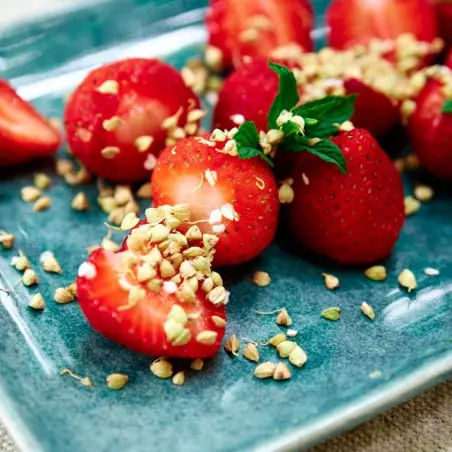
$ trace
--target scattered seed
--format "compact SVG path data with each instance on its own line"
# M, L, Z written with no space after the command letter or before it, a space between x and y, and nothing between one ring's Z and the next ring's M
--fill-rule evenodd
M138 151L141 152L145 152L149 150L152 145L154 141L154 137L147 135L146 135L136 138L134 144Z
M55 273L59 273L59 274L63 273L63 272L60 265L51 251L47 251L43 253L42 253L40 257L40 261L43 267L43 268L46 272Z
M305 352L297 344L295 347L289 355L289 360L291 364L297 367L302 367L307 361L307 356Z
M438 276L440 273L440 271L436 269L428 267L424 269L424 273L428 276Z
M50 197L45 196L43 197L42 197L36 201L33 207L33 211L36 212L38 212L49 209L51 205L52 202Z
M330 307L325 309L321 312L321 316L328 320L332 321L336 321L340 319L341 315L341 309L338 307Z
M292 320L287 311L285 308L282 308L278 315L276 319L276 323L279 325L287 326L291 326L292 324Z
M28 306L35 310L44 310L45 308L45 302L43 296L39 293L35 293L31 298L28 304Z
M117 116L113 116L112 118L104 120L102 124L104 130L111 132L117 130L121 123L121 118Z
M120 148L116 146L107 146L101 150L101 155L106 159L113 159L116 155L120 153Z
M406 196L404 199L405 213L406 217L414 214L420 210L421 205L419 201L411 196Z
M196 341L205 345L213 345L215 342L217 338L218 334L217 332L208 330L204 330L197 334L196 339Z
M73 293L66 288L61 287L56 289L54 295L54 299L57 303L62 304L66 304L70 302L74 301L75 297L74 297Z
M324 278L324 282L327 289L332 290L337 289L340 285L339 279L333 275L324 273L322 273L322 275Z
M434 196L434 192L432 188L428 186L424 185L419 185L414 188L414 195L416 199L422 202L426 202L430 201L433 197Z
M5 231L0 230L0 244L6 249L11 249L14 245L15 236Z
M67 286L66 288L75 298L77 295L77 286L76 282L74 282Z
M91 380L89 377L81 377L77 375L68 369L63 369L60 373L61 376L68 374L69 375L73 378L78 381L84 386L91 388L93 387Z
M296 346L296 343L291 341L286 340L278 344L276 348L281 358L287 358Z
M185 372L183 371L179 371L179 372L175 374L172 380L173 384L177 386L180 386L184 384L185 378Z
M27 268L29 269L26 269L22 277L22 281L25 286L31 286L39 283L38 277L37 276L34 270Z
M106 381L108 387L113 390L118 390L124 388L128 381L128 376L124 374L119 373L115 373L107 376Z
M160 378L164 379L169 378L172 376L173 372L173 367L171 363L162 358L159 358L153 362L150 366L150 369L153 374Z
M376 370L374 371L373 371L368 374L369 378L373 379L380 378L384 375L383 374L380 370Z
M72 164L69 160L57 158L55 164L55 169L57 174L64 177L67 174L72 173L73 169L73 165Z
M44 173L35 173L34 176L34 184L36 188L40 190L44 190L50 188L52 184L51 178L46 174Z
M109 214L108 219L109 222L117 225L122 223L123 220L125 215L125 211L124 207L117 207L112 210Z
M137 190L136 194L140 199L150 199L152 198L151 183L149 182L144 184Z
M104 237L101 243L101 248L114 252L116 252L120 250L121 246L112 240L108 237Z
M253 278L253 282L257 285L261 287L268 286L272 280L267 272L260 271L256 271L254 274Z
M79 211L85 211L89 209L89 201L84 192L80 192L73 198L71 206L74 210Z
M398 280L401 286L407 289L408 293L417 288L417 283L416 278L414 274L411 270L407 269L405 269L398 275Z
M190 364L191 369L198 371L202 370L204 363L202 359L194 359L196 360L192 361L191 366Z
M224 345L225 350L228 352L234 354L232 355L237 355L237 353L240 347L240 343L236 335L232 334L226 341Z
M271 362L265 362L255 367L254 374L257 378L262 379L269 378L273 377L275 370L275 364Z
M217 72L221 72L223 68L223 52L219 48L214 46L208 45L205 51L205 61L208 67Z
M281 333L279 333L272 337L268 342L268 344L269 344L276 348L276 347L287 339L285 334Z
M285 204L293 203L292 202L294 198L294 192L292 188L289 184L285 183L280 186L278 193L280 203Z
M260 361L259 360L259 352L255 344L251 342L250 342L244 347L243 352L244 357L251 361L256 362Z
M41 197L41 191L37 188L33 186L26 186L21 189L21 197L23 201L28 202L33 202L37 200Z
M295 337L296 335L297 337L298 331L293 329L288 329L287 332L287 336L291 338Z
M30 268L30 264L27 258L22 252L23 251L19 250L19 256L14 256L11 260L11 265L12 265L19 271L24 271L28 268Z
M226 327L226 320L222 317L214 315L213 317L212 315L212 320L217 327L222 328Z
M368 317L373 321L375 318L375 314L374 309L370 305L365 302L364 301L361 305L361 311Z
M385 280L387 276L387 272L385 267L380 265L376 265L378 266L373 266L367 269L364 273L366 277L374 281L381 281Z
M275 380L286 380L291 378L291 373L289 369L285 363L281 362L279 363L278 363L274 371L273 378Z
M111 94L115 95L118 94L119 87L119 83L117 81L113 80L107 80L101 84L97 89L97 91L103 94Z

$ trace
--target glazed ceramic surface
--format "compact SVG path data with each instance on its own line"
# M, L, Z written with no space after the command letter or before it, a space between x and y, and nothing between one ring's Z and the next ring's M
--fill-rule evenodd
M0 283L11 295L0 294L0 416L21 448L26 452L107 451L208 451L279 450L307 447L354 425L446 378L452 370L452 197L450 189L437 187L437 198L408 220L393 256L386 263L390 274L385 282L373 283L362 276L362 268L348 269L310 258L297 251L284 228L284 219L276 241L258 260L225 272L225 281L231 292L227 334L237 333L238 337L265 340L282 330L275 324L275 315L261 316L254 312L286 307L298 332L296 340L308 354L308 363L301 369L294 369L290 382L259 381L253 377L254 365L241 357L231 357L222 351L199 372L189 371L185 385L177 388L169 381L158 380L148 371L152 357L139 356L108 341L91 331L77 304L59 305L51 300L54 290L73 281L80 263L87 257L86 247L98 243L105 234L105 215L97 208L95 184L71 188L53 173L51 160L0 173L0 228L16 234L16 249L0 252ZM62 117L64 98L92 67L127 56L158 56L181 68L188 57L200 55L206 35L202 22L206 4L196 0L174 1L117 0L108 1L5 30L0 33L0 75L8 79L47 116ZM20 197L20 187L31 184L33 171L45 171L54 179L49 194L54 202L50 210L36 214ZM18 282L20 275L9 262L21 248L38 271L40 287L28 289ZM62 275L49 275L40 270L39 255L46 250L53 251L65 270ZM396 276L401 269L408 267L418 276L419 289L409 295L398 287ZM111 372L124 372L131 378L126 389L114 393L105 386L105 377ZM86 213L72 211L70 201L80 189L86 192L93 207ZM45 312L33 312L26 307L31 295L39 290L48 302ZM64 367L93 380L94 389L85 388L69 377L58 375ZM320 275L325 271L336 274L342 286L334 292L326 290ZM269 271L273 282L261 289L250 281L255 270ZM328 306L341 306L342 319L330 323L319 315ZM359 311L362 300L372 304L377 314L373 323ZM277 360L273 348L261 348L262 360ZM428 266L440 269L440 277L427 277L422 271ZM321 26L325 2L317 2L318 22ZM321 44L323 31L320 25L314 34Z

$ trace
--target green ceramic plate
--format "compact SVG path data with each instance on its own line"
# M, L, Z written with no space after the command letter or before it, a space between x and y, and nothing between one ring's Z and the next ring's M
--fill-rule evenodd
M104 234L104 216L95 206L89 213L77 213L68 206L77 189L69 188L53 175L51 162L40 162L18 170L3 171L0 182L0 228L16 233L18 246L29 256L41 279L39 289L49 302L45 313L30 312L26 304L36 289L29 290L16 283L20 276L8 263L16 251L0 251L0 282L12 295L2 295L0 310L0 417L24 452L106 451L147 451L151 450L192 451L282 450L307 447L358 423L442 380L452 371L452 264L452 213L450 192L437 187L437 198L408 220L393 257L385 263L390 270L387 282L373 283L362 277L362 269L337 268L302 256L283 232L260 259L227 272L226 280L232 294L229 310L228 334L264 340L278 331L273 318L255 315L255 309L267 311L286 306L299 333L296 339L308 353L309 359L303 370L294 370L292 379L286 382L260 381L252 377L253 365L240 357L232 358L223 352L209 362L201 373L190 372L185 385L177 388L169 381L158 380L148 371L151 358L139 356L105 340L89 328L76 303L59 306L51 300L54 289L73 281L78 265L88 256L84 248L100 241ZM119 0L91 6L17 27L0 33L0 71L47 116L62 116L63 97L78 83L89 68L124 56L160 56L180 67L187 57L199 54L205 35L202 23L205 3L194 0L172 1ZM36 214L20 199L19 189L31 182L32 172L38 169L51 173L55 184L49 192L54 202L50 210ZM63 265L65 274L53 277L40 271L39 254L51 249ZM406 266L417 273L420 288L410 296L397 287L396 274ZM126 372L131 382L122 392L108 391L103 379L111 372ZM87 389L71 379L58 374L65 367L92 378L95 389ZM320 272L333 271L341 280L341 289L331 293L324 288ZM250 282L255 269L267 270L273 278L271 285L261 289ZM344 311L341 320L332 324L319 316L321 310L336 304ZM371 323L358 309L363 300L374 305L377 319ZM427 265L441 270L440 277L428 277L422 272ZM92 185L84 187L94 207L97 190ZM276 359L274 350L262 349L263 359ZM316 4L321 13L325 5Z

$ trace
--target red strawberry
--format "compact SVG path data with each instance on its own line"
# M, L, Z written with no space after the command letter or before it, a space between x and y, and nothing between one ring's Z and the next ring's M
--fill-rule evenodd
M57 150L61 142L61 137L59 132L27 102L18 96L12 87L5 81L0 79L0 167L18 164L37 158L49 156Z
M254 122L259 130L268 131L267 116L271 106L278 91L278 77L276 73L268 67L268 61L264 58L257 58L252 62L242 65L231 74L225 81L219 94L218 102L215 109L214 114L213 127L216 128L229 130L240 125L241 121L245 119Z
M128 251L116 253L101 249L94 251L86 262L80 267L77 282L78 299L83 312L94 329L109 339L140 353L169 357L200 358L211 356L220 348L226 325L226 305L229 295L222 285L221 277L210 269L213 242L207 248L202 245L195 247L184 235L173 228L174 223L167 227L157 219L152 225L146 223L134 229L127 239ZM175 215L169 214L170 222L178 221Z
M397 102L391 99L385 94L367 85L359 79L349 79L344 81L344 88L348 94L358 94L354 114L351 120L356 127L366 129L373 135L378 137L390 131L400 120L399 106Z
M98 175L114 181L130 182L146 178L155 163L155 158L166 145L189 134L196 134L201 114L199 107L199 100L190 88L186 87L180 74L172 67L158 60L152 59L128 59L101 67L91 72L75 91L66 108L65 122L69 145L73 152L90 171ZM174 116L173 124L165 124L164 120ZM187 114L192 110L191 117Z
M436 176L447 179L452 179L452 110L449 106L449 114L442 111L446 99L450 103L451 96L452 76L449 72L449 85L444 85L440 80L430 79L424 87L416 99L416 107L414 111L408 119L408 132L413 150L417 155L422 166Z
M191 207L193 221L199 221L198 225L203 233L217 234L219 239L214 260L215 265L232 265L247 261L259 255L271 242L276 231L278 220L279 204L277 184L270 168L264 161L256 157L248 160L242 160L237 157L233 147L235 141L222 138L217 130L211 142L209 136L189 138L180 142L174 147L169 147L161 154L152 176L152 188L154 205L188 203ZM227 155L227 151L234 155Z
M333 48L344 49L357 45L368 45L373 37L385 40L394 40L399 36L406 33L410 33L420 41L432 42L438 35L435 13L433 6L426 0L333 0L329 5L326 16L326 22L330 28L329 43Z
M433 5L434 4L439 27L440 35L445 41L447 45L452 45L452 30L451 26L452 20L452 3L448 0L432 0Z
M207 15L206 22L209 34L208 47L206 51L206 62L215 70L222 70L242 64L243 57L267 57L278 48L283 52L308 51L312 50L312 41L310 37L310 32L313 27L313 11L309 0L269 0L265 1L253 0L211 0Z
M336 166L325 162L308 153L301 153L293 175L294 200L290 205L290 222L293 233L301 244L312 251L344 264L357 264L374 262L389 256L396 242L404 222L404 198L401 178L394 165L372 136L365 129L355 129L340 134L330 140L341 149L347 163L347 175L342 174Z

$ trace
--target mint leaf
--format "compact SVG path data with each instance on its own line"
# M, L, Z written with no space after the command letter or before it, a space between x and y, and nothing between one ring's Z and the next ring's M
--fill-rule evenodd
M254 122L249 121L245 121L240 127L234 136L234 140L236 143L238 151L242 148L252 148L259 149L259 133Z
M289 111L298 104L299 98L296 80L293 72L286 67L269 61L269 67L275 72L276 72L279 78L279 90L270 109L268 116L268 129L276 129L277 127L276 121L282 111L285 110Z
M337 125L349 120L353 114L357 95L353 94L348 96L327 96L321 99L314 100L306 103L294 109L292 114L316 120L318 121L312 125L312 121L306 121L306 127L305 134L310 137L327 138L339 131Z
M442 112L448 114L452 113L452 100L450 99L446 99L443 104L442 107Z
M269 157L265 155L260 145L259 133L254 123L246 120L240 127L233 138L236 144L238 156L242 159L249 159L258 156L268 163L272 167L274 166L273 162Z
M323 139L318 143L314 145L309 144L309 138L301 136L298 136L283 140L278 149L281 151L300 152L307 151L317 156L326 162L334 164L339 167L340 171L344 174L346 174L346 161L340 148L329 140Z

